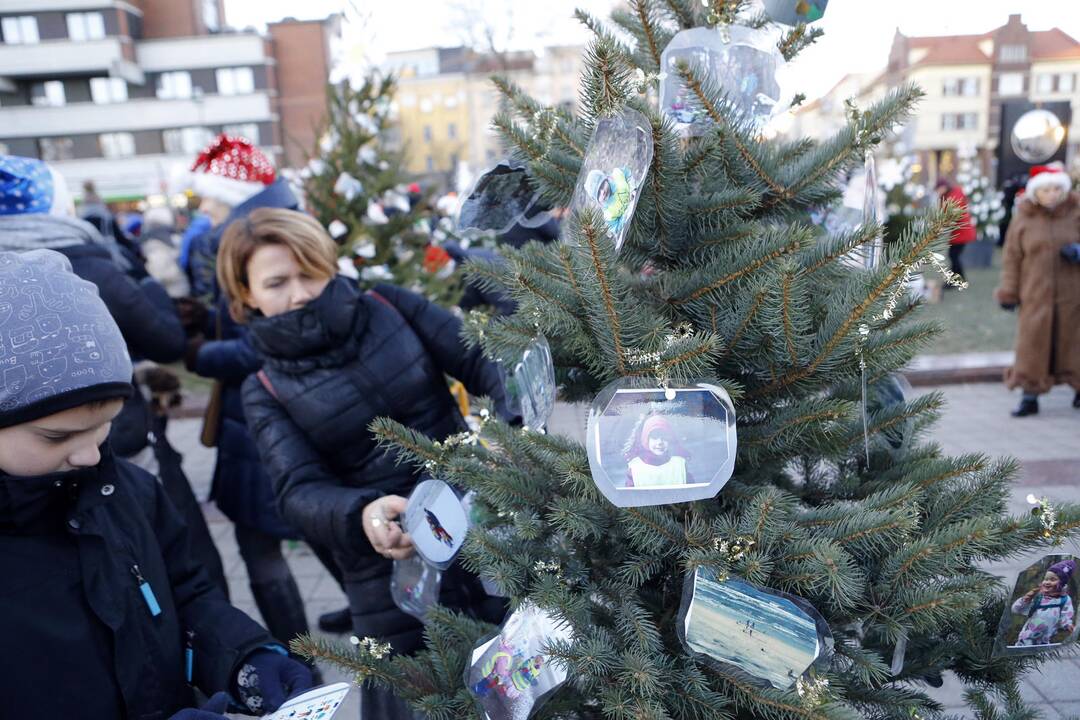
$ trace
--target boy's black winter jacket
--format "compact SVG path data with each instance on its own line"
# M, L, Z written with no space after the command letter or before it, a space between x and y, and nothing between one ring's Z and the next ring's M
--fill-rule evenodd
M187 529L154 477L114 456L106 447L101 463L92 469L28 478L0 475L0 632L5 647L0 656L0 695L4 717L63 718L67 720L161 720L194 703L193 692L187 681L187 663L190 656L192 683L206 694L228 689L240 662L253 650L274 642L264 629L230 604L189 556Z

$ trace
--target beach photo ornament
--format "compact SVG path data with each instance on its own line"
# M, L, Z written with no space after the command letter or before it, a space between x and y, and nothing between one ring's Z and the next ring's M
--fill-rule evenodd
M652 127L646 117L637 111L627 108L617 116L598 119L588 146L577 181L570 209L571 213L589 208L601 215L606 233L613 243L617 252L621 250L639 199L640 191L653 157Z
M527 601L510 613L496 636L481 643L472 652L470 665L466 668L464 680L467 688L479 704L488 720L525 720L565 683L568 673L564 667L551 661L544 651L553 640L570 641L572 634L569 627L559 622L548 612Z
M506 394L507 409L513 414L522 418L523 425L531 429L538 429L544 426L555 408L556 385L553 361L550 347L545 337L541 335L529 343L519 359L509 370L503 364L499 365Z
M791 26L811 23L821 19L826 11L828 0L764 0L765 11L773 21Z
M503 162L481 174L463 200L457 218L457 231L462 234L493 232L497 235L507 232L534 206L540 193L532 184L525 168Z
M621 378L607 385L594 400L587 421L586 443L591 474L598 488L610 502L619 507L669 504L708 499L718 494L733 473L737 443L735 411L728 393L716 383L704 380L661 387L640 378Z
M390 584L391 596L398 608L424 622L428 611L438 602L441 585L441 571L429 564L417 553L403 560L394 560Z
M449 567L464 541L469 525L465 508L455 492L448 484L440 480L427 480L418 484L410 496L404 515L404 531L409 534L418 554L435 568L444 569Z
M831 660L834 645L830 629L825 621L813 606L801 598L779 591L765 589L738 578L719 579L715 571L706 567L698 567L686 580L677 628L684 647L693 657L737 673L762 686L768 685L780 690L789 689L811 668L826 669Z
M1057 554L1046 556L1020 572L1006 601L995 642L994 656L1031 655L1057 650L1077 640L1077 607L1080 602L1080 579L1076 577L1077 559L1073 555Z

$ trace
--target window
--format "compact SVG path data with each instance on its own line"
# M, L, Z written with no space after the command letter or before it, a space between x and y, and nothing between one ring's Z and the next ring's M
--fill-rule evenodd
M238 68L224 68L216 70L217 91L219 95L235 95L246 94L254 92L254 78L252 69L248 67L240 67Z
M39 83L34 83L31 87L31 103L36 106L56 107L65 106L66 100L64 86L62 81L47 81Z
M431 143L433 139L433 134L431 125L425 125L423 129L423 136L424 142Z
M1024 92L1024 75L1021 73L1004 73L999 76L998 91L999 95L1022 95Z
M74 41L100 40L106 37L104 21L101 12L88 12L84 13L67 13L66 18L68 37Z
M32 16L3 17L0 21L0 31L3 35L4 42L8 44L33 44L39 42L38 26L36 18Z
M1072 73L1065 73L1057 76L1057 92L1073 92L1076 87L1076 75Z
M1054 80L1055 78L1053 74L1045 73L1038 75L1036 79L1036 86L1037 92L1044 94L1053 92L1054 88Z
M456 124L451 122L447 127L447 135L449 139L456 139L457 136L456 131Z
M158 79L156 94L159 99L190 99L192 96L192 86L190 73L186 71L163 72Z
M108 159L130 157L135 155L135 147L134 136L130 133L124 132L100 134L99 139L102 156Z
M979 78L954 78L945 80L943 84L943 95L948 96L966 96L970 97L979 95Z
M421 111L425 113L429 113L433 111L433 105L432 101L428 98L422 98L419 102L419 107Z
M1002 45L999 55L999 59L1003 62L1023 62L1027 57L1027 49L1025 45Z
M202 16L203 22L209 32L218 32L220 29L220 20L217 0L203 0L202 5Z
M973 130L977 129L978 121L978 117L976 113L947 113L942 115L941 129L946 131L953 130Z
M432 156L428 155L426 158L426 171L430 172L434 171L434 161Z
M459 161L458 155L455 153L450 154L450 168L456 168Z
M39 147L41 159L47 162L51 162L74 159L74 144L72 138L60 137L42 138L39 141Z
M247 139L257 146L260 142L258 123L241 123L223 126L222 132L228 135L242 137Z
M0 142L0 155L11 155L10 150L8 145L4 143Z
M416 98L413 94L406 93L401 96L400 100L403 107L411 108L416 106Z
M128 100L128 91L126 82L122 78L95 77L90 79L91 98L95 104L106 104L124 102Z
M201 151L213 140L213 134L208 129L201 127L187 127L167 130L163 130L163 144L166 153L176 155L191 155Z

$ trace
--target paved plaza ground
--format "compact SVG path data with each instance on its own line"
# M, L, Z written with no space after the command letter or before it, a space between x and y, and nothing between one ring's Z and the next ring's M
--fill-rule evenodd
M1057 501L1080 502L1080 411L1071 407L1072 391L1061 387L1040 399L1041 413L1033 418L1013 419L1007 414L1019 399L996 383L920 388L918 392L943 391L948 405L934 435L949 454L981 452L994 456L1010 455L1020 460L1022 469L1012 495L1010 512L1028 512L1026 496L1030 493ZM1022 686L1025 697L1040 709L1047 720L1080 717L1080 656L1044 667L1043 675L1029 677ZM301 543L287 548L288 559L303 593L312 627L319 613L344 607L346 601L340 589ZM259 618L229 522L210 504L206 510L212 532L224 560L234 604ZM197 439L201 422L195 419L180 419L170 422L169 437L185 458L185 468L200 499L206 497L213 464L213 451L200 446ZM561 405L551 423L551 431L580 437L584 430L585 408ZM952 714L964 715L961 686L953 680L934 693ZM993 568L998 574L1014 577L1018 571L1038 558L1032 555ZM351 720L357 717L354 694L351 705L338 713L341 720ZM330 668L326 671L327 679L343 679ZM1080 548L1071 547L1063 551L1080 553Z

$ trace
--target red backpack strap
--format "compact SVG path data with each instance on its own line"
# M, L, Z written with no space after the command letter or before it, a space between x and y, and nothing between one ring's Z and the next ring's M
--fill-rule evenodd
M272 383L264 370L260 369L256 374L259 380L264 387L271 395L274 399L280 401L277 393Z
M374 289L371 289L366 292L367 295L389 307L396 312L399 312L394 304L381 294Z

